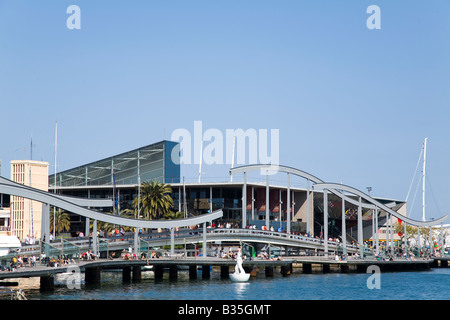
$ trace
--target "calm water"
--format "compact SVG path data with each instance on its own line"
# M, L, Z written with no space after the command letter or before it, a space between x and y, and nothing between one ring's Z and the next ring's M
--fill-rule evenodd
M89 285L81 284L81 289L68 289L64 281L57 282L55 290L49 293L40 292L38 288L30 287L24 290L29 299L56 300L152 300L296 300L392 300L450 300L450 268L436 269L430 271L412 272L380 273L381 289L368 289L367 281L371 274L346 273L348 274L335 273L323 274L319 273L307 274L295 273L287 277L282 277L277 271L273 278L266 278L263 272L246 283L234 283L229 279L221 280L219 272L212 272L211 279L203 280L200 272L197 280L189 280L187 272L179 272L178 280L174 281L167 279L155 281L152 272L142 272L142 282L136 283L122 283L122 272L102 272L102 282L97 285Z

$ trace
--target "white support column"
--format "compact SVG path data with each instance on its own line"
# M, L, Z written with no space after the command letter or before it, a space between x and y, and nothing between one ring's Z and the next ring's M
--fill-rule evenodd
M50 207L48 204L44 203L42 203L42 218L41 227L42 229L41 240L44 239L48 244L50 237Z
M247 224L247 209L246 211L247 203L247 179L246 172L244 172L243 175L244 175L243 179L244 179L242 191L242 215L241 213L242 219L242 223L241 228L245 228Z
M90 218L87 218L86 216L85 227L85 236L88 236L90 232Z
M323 207L324 205L323 214L324 215L323 218L324 222L323 223L323 234L324 246L324 250L325 256L328 256L328 191L329 190L325 189L323 191Z
M378 210L376 207L375 212L375 222L376 228L375 226L376 236L375 234L376 240L376 253L378 256L379 252L379 233L378 216Z
M173 255L174 253L174 229L173 227L171 228L170 229L171 236L170 241L171 245L170 246L170 254Z
M252 215L250 216L252 216L252 220L254 220L254 208L255 210L254 205L255 200L254 195L254 186L252 186L252 206L251 208L252 212L251 210Z
M386 233L385 238L386 239L385 244L385 248L387 252L390 247L390 229L389 225L390 221L390 215L391 214L387 213L386 229Z
M203 223L203 243L202 247L203 247L202 249L203 253L203 257L206 258L207 254L207 232L206 223L207 222Z
M270 195L269 186L269 175L267 171L266 173L266 218L265 216L266 221L265 221L267 229L271 228L270 227L270 215L269 206L270 202L269 199Z
M362 216L361 197L359 197L358 208L358 243L360 247L360 253L362 259L364 251L363 240L363 229Z
M181 208L181 198L182 200L181 195L181 187L179 187L178 190L179 190L178 201L178 210L180 213L182 209Z
M375 239L375 211L376 210L372 209L372 238L371 236L372 240L372 247L374 247Z
M306 216L306 228L307 234L311 235L314 234L310 232L310 191L309 178L307 181L307 186L306 203L307 201L306 206L307 213Z
M134 252L138 257L139 255L139 246L138 241L139 243L138 238L139 228L136 227L135 229L134 236Z
M287 233L290 234L291 230L291 214L290 210L291 206L290 200L291 202L290 191L290 173L287 173L287 223Z
M294 220L295 214L295 192L296 191L292 190L291 207L291 224Z
M427 143L427 139L426 137L424 142L423 161L422 180L423 187L422 193L422 217L422 221L426 221L425 213L426 209L426 204L425 193L426 187L425 189L426 181L426 161Z
M343 252L343 256L347 256L346 239L346 225L345 206L345 201L343 197L342 200L342 222L341 226L342 230L342 238Z
M188 215L187 214L187 205L186 194L185 181L185 177L183 177L183 196L184 218L186 219Z
M403 220L404 229L403 236L404 248L406 255L408 252L407 235L407 233L406 222L404 221Z
M98 256L97 236L97 221L95 218L93 221L93 246L94 250L93 251L94 255Z
M212 195L213 191L212 190L212 186L210 186L210 200L209 198L210 202L210 213L214 212L213 211L213 207L212 202L213 198Z
M84 234L85 236L89 236L90 230L90 218L86 217L85 224L85 232ZM88 189L88 198L91 198L90 191L90 189ZM86 171L86 175L87 177L87 173ZM89 209L91 208L89 207L88 207ZM87 166L86 169L87 171Z
M393 240L394 232L392 219L392 215L391 214L390 229L391 229L390 232L390 245L392 254L394 254L394 238Z
M281 227L282 215L282 191L280 187L279 192L279 219L280 225Z

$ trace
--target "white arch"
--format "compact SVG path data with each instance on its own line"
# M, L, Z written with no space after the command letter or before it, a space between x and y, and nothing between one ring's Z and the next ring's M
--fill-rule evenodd
M231 175L241 173L260 170L258 171L264 172L264 170L272 171L278 171L292 174L310 180L316 184L325 182L317 177L304 171L294 168L288 166L280 165L256 164L252 165L249 165L233 168L229 171ZM356 206L360 205L364 208L371 209L376 209L376 206L370 203L364 203L360 204L357 200L350 198L338 190L340 189L334 190L334 189L329 191L338 196L348 202Z
M0 183L0 193L8 194L34 200L45 204L54 206L74 213L91 219L98 220L114 224L130 226L130 227L156 229L159 228L173 228L200 224L217 219L223 216L222 210L218 210L212 213L199 216L193 218L170 220L147 220L121 217L103 213L88 209L79 205L80 198L75 200L71 197L64 197L26 186L10 181L5 184L4 177ZM94 204L88 202L91 207Z
M56 197L84 207L112 207L113 203L112 199L96 199L80 198L61 195L56 194L52 194ZM24 189L27 189L32 191L37 189L17 183L2 177L0 177L0 183L2 184L14 186L20 186Z
M448 215L446 215L438 219L430 221L420 221L414 220L402 215L386 206L368 195L352 187L340 184L334 183L321 183L313 185L313 188L317 188L330 190L337 189L346 191L354 194L372 203L378 208L383 210L387 212L401 220L402 220L411 225L422 227L427 227L443 223L447 219Z
M320 179L304 171L290 167L281 165L257 164L249 165L233 168L230 170L230 174L244 173L245 172L260 170L262 173L264 170L277 171L289 173L305 178L314 182L313 189L326 189L348 202L361 207L369 209L381 209L412 225L423 227L436 225L441 223L447 219L448 215L446 215L438 219L430 221L419 221L408 218L399 214L373 198L370 196L354 188L345 185L334 183L327 183ZM344 195L341 191L346 191L359 196L370 203L361 203Z

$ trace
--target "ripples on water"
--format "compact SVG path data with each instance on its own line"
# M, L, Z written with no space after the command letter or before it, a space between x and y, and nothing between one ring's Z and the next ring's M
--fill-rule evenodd
M444 269L432 269L431 271L411 272L381 273L381 289L368 289L366 284L370 274L349 273L309 274L294 273L286 278L277 273L272 278L266 278L263 272L246 283L234 283L227 279L220 279L220 272L213 272L210 280L202 280L200 272L197 280L190 280L186 272L180 271L176 282L166 279L155 281L151 272L142 272L143 278L140 283L122 283L122 272L102 272L102 283L97 285L86 285L82 282L81 289L68 289L63 282L57 283L54 291L48 293L40 292L38 288L25 288L28 299L57 300L88 300L92 299L99 300L370 300L374 299L379 300L450 300L450 268Z

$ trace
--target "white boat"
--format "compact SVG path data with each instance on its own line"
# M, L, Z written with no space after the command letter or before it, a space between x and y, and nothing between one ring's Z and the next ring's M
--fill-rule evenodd
M230 279L234 282L245 282L249 280L250 276L250 274L248 273L233 273L229 275Z
M21 247L21 243L18 237L14 236L4 235L0 235L0 256L4 256L8 254L12 251L19 250Z

